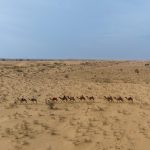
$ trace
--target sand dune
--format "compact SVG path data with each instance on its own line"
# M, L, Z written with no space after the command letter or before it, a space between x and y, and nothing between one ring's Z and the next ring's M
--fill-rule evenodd
M149 150L150 144L150 67L144 64L150 62L126 61L40 61L1 61L0 64L0 149L5 150ZM60 99L54 103L53 110L44 102L51 97L62 97L64 95L75 97L75 101L61 101ZM112 103L108 101L103 96L121 97L123 98L123 102L114 99ZM96 99L91 101L87 99L82 101L78 99L76 99L82 95L87 96L92 96ZM17 99L23 97L27 99L27 105L25 102L21 103ZM28 99L34 96L37 100L37 105ZM133 103L124 98L127 97L133 97Z

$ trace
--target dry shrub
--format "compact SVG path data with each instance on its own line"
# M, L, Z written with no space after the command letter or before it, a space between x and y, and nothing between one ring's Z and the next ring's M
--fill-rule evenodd
M54 65L58 66L62 65L62 63L55 62Z
M7 61L7 60L3 58L3 59L0 60L2 61Z
M34 120L33 122L35 125L39 125L40 124L38 120Z
M83 62L81 63L79 64L81 65L90 65L90 62Z
M13 133L13 132L10 128L6 128L5 131L6 134L8 135L12 135Z
M55 129L53 129L50 131L51 135L58 135L58 134Z
M87 143L91 143L93 141L88 137L84 139L84 142Z
M42 68L38 71L43 72L47 69L43 68Z
M49 130L51 128L46 124L41 124L41 125L45 130Z
M30 144L28 141L23 141L22 145L26 146Z
M138 74L139 74L140 70L139 72L139 69L135 69L134 72Z
M104 111L104 108L98 106L96 110L99 111Z
M16 69L16 72L22 72L24 71L20 69Z
M49 109L54 109L55 104L53 103L55 102L48 101L47 104Z
M67 74L63 77L68 78L69 78L69 75Z
M43 66L48 66L50 64L40 64Z
M150 83L150 80L149 79L145 79L145 83L148 84Z

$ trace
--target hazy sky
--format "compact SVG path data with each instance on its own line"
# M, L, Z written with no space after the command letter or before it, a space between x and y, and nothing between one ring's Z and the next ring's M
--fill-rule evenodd
M0 0L0 57L15 58L77 58L77 59L81 58L89 59L87 58L106 59L150 59L150 0Z

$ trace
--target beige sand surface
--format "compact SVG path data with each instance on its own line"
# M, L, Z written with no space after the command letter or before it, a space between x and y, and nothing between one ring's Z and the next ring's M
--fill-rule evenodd
M35 62L29 61L1 61L0 64L0 150L150 150L150 66L146 66L144 61L139 62L137 61L44 61L39 61ZM64 95L74 96L77 100L74 102L63 102L60 100L54 104L54 109L50 109L44 102L50 97L58 97ZM122 97L124 101L120 102L114 100L114 102L109 102L103 98L105 96ZM82 95L87 96L94 96L95 98L94 102L88 100L82 101L76 98ZM17 99L22 97L22 96L28 100L27 104L18 102ZM34 104L30 101L28 99L33 97L33 96L37 98L38 103ZM133 99L133 103L129 102L125 98L131 96ZM17 104L14 103L16 100Z

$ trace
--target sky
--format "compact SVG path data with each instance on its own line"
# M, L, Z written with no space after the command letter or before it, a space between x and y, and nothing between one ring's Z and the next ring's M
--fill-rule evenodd
M121 59L125 60L134 59L150 59L150 0L0 0L0 58L13 58L48 59Z

